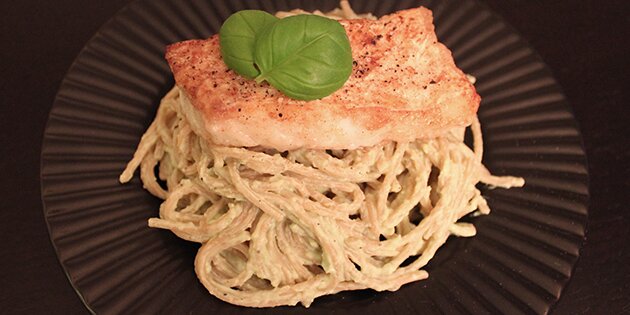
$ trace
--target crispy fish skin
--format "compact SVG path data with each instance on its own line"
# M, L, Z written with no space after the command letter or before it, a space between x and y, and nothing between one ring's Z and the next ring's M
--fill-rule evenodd
M352 47L353 69L351 76L341 89L319 100L305 101L290 99L266 83L258 84L242 77L227 68L221 58L218 34L206 40L189 40L168 46L166 56L178 86L183 93L181 108L196 132L214 144L241 147L264 146L282 151L301 148L324 149L351 149L375 145L386 140L403 141L434 137L451 129L469 125L478 109L480 97L462 71L456 67L450 51L436 39L431 11L423 7L396 12L376 20L340 20L346 30Z

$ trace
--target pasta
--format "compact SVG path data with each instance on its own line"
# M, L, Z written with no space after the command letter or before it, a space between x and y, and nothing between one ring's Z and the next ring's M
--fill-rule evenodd
M155 119L143 136L135 154L119 178L122 183L128 182L138 167L145 189L164 201L159 208L159 218L149 219L149 226L169 230L181 238L202 244L195 260L195 269L201 282L215 296L229 303L252 307L269 307L302 303L307 308L317 297L342 291L371 288L378 291L395 290L407 283L428 278L428 273L422 269L450 235L468 237L476 234L474 225L457 221L467 214L488 214L490 209L475 185L480 182L493 186L508 188L525 184L522 178L492 176L482 164L482 142L479 122L475 121L471 127L474 138L473 150L463 143L463 132L447 134L442 137L403 143L386 142L376 146L354 150L315 150L303 149L281 152L265 148L234 148L214 145L195 134L179 109L183 98L176 86L162 100ZM342 8L331 13L337 17L349 18L357 16L343 0Z

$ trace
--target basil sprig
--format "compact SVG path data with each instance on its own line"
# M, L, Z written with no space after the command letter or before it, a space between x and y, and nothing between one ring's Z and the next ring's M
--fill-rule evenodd
M220 31L221 52L225 61L229 68L248 78L254 78L258 83L266 81L289 97L301 100L312 100L325 97L337 90L348 80L352 70L352 57L350 44L344 28L339 22L324 17L312 15L299 15L273 21L254 12L263 12L250 10L237 12L226 20ZM254 23L264 26L259 28L249 27ZM257 22L250 23L246 18L251 18ZM247 32L236 28L248 28ZM252 33L255 39L252 45Z
M259 75L259 71L254 65L254 47L256 39L258 33L267 26L275 22L279 19L266 12L258 10L244 10L234 13L225 21L220 30L219 34L221 53L224 61L228 67L246 78L252 79Z

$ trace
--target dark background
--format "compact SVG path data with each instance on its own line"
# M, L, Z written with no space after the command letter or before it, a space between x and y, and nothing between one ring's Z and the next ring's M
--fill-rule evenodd
M630 82L630 1L585 1L483 0L487 5L504 18L539 52L564 90L581 128L589 164L591 198L587 237L572 278L551 314L630 314ZM88 312L67 280L56 257L48 236L41 205L39 174L41 140L48 114L56 92L65 73L80 50L95 31L130 0L30 0L26 1L0 1L0 229L0 313L49 314L53 313L80 314Z

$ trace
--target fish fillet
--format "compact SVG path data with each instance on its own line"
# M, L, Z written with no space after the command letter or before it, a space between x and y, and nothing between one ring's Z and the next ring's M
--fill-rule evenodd
M195 132L215 144L229 146L246 147L261 146L281 151L301 148L322 149L351 149L375 145L386 140L403 141L434 137L450 130L471 124L481 99L462 71L456 67L450 51L437 41L430 10L422 7L400 11L374 20L341 20L350 40L354 62L351 76L341 89L319 100L305 101L291 99L266 83L258 84L242 77L227 68L221 58L218 34L204 40L188 40L168 46L166 56L182 95L180 106Z

